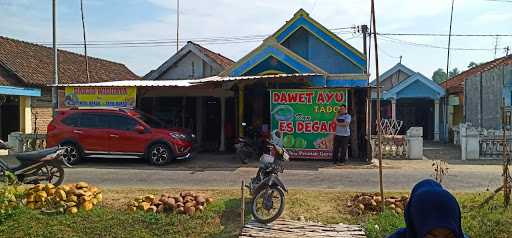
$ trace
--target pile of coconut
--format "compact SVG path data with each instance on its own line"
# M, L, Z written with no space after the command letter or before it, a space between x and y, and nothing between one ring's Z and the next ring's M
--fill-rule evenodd
M159 197L155 197L154 195L148 195L139 197L129 202L128 207L128 211L137 211L137 210L155 213L174 213L192 215L197 212L201 212L206 208L207 204L213 203L213 198L200 194L188 191L189 192L181 192L178 196L173 196L167 193L163 194Z
M64 185L56 187L51 184L45 184L47 185L39 184L35 185L27 190L25 194L25 205L32 209L40 209L44 212L63 212L65 211L72 214L77 213L79 209L87 211L91 210L92 208L103 200L101 190L96 187L92 186L85 182L79 182L81 183Z
M362 194L357 194L348 202L347 207L351 208L350 214L354 216L359 216L363 214L370 213L375 213L381 211L381 203L382 199L379 193L360 193ZM404 209L407 204L409 197L405 195L401 196L390 196L389 198L385 198L384 202L386 208L395 212L399 214L403 213Z

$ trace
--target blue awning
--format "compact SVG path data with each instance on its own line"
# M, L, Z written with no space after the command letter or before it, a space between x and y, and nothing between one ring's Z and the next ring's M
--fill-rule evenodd
M4 86L0 86L0 94L5 95L27 96L29 96L37 97L41 96L41 89L39 88L28 88L22 87Z

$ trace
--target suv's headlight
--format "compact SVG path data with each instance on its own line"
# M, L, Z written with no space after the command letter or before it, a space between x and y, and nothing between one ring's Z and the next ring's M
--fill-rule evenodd
M187 137L183 134L178 132L172 132L171 131L170 136L176 139L185 140L186 138Z

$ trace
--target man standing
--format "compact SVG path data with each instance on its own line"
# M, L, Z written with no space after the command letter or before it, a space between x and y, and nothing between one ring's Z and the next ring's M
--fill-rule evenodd
M335 118L336 126L336 132L335 137L333 141L333 163L336 164L339 162L343 163L346 162L348 144L350 137L350 128L351 116L347 112L346 106L340 106L339 112ZM339 154L341 148L341 158Z

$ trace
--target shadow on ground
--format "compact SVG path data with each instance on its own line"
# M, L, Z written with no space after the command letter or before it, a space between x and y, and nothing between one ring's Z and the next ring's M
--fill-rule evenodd
M148 170L186 171L194 172L215 171L233 171L246 168L258 168L258 161L254 160L249 162L249 164L243 164L235 158L234 154L218 153L202 153L194 155L192 159L188 160L179 160L173 161L166 165L162 166L154 166L149 164L146 160L142 159L112 158L85 158L78 164L73 167L80 168L109 169L125 169ZM365 162L351 161L342 166L335 166L328 160L294 160L286 163L286 170L303 170L318 171L319 169L346 168L375 168L370 164Z

